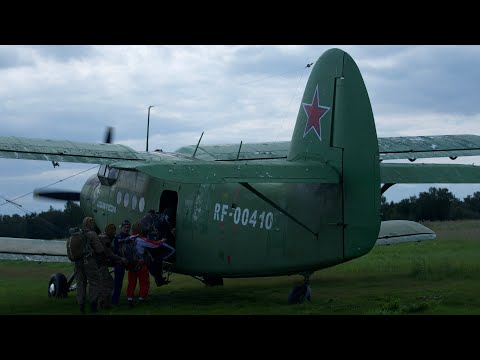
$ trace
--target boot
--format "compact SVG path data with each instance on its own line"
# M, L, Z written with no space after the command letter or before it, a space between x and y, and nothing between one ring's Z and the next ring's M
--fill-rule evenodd
M85 314L85 304L80 304L79 309L80 309L80 313L83 314Z
M97 313L98 311L98 307L97 302L91 302L90 305L90 312L93 313Z

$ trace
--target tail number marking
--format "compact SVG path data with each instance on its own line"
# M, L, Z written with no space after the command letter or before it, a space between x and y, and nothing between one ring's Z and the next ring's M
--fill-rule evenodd
M214 209L214 221L219 221L224 222L225 217L229 218L233 217L233 221L236 225L240 224L244 226L249 226L263 228L267 230L271 230L273 223L273 212L268 212L262 211L261 213L256 209L251 212L251 210L247 208L243 209L237 206L235 209L230 208L228 204L224 204L216 203Z

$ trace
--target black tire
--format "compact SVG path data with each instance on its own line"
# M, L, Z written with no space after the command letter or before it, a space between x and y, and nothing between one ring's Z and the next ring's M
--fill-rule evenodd
M48 286L48 296L52 298L63 298L67 296L68 290L67 280L64 274L60 273L54 273L51 277Z
M293 304L299 304L303 303L306 299L310 302L310 297L311 289L306 285L296 285L290 292L288 298L288 304L292 305Z
M224 284L223 282L223 278L219 277L205 277L204 275L203 280L203 281L206 286L223 286Z

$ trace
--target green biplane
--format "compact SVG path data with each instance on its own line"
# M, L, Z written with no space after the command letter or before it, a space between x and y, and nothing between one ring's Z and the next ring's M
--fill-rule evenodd
M159 151L141 152L119 144L58 141L12 137L0 137L0 157L20 159L100 164L98 173L87 180L80 193L38 193L51 198L78 200L86 216L92 216L101 230L109 223L120 224L125 218L138 222L150 208L160 211L168 207L176 209L176 260L167 266L169 272L194 276L208 285L223 284L223 278L260 277L301 274L305 282L290 291L289 303L301 302L310 296L309 279L312 273L365 255L377 244L434 239L435 235L430 229L410 221L380 221L381 194L396 183L480 183L480 167L456 164L387 163L386 160L468 156L480 155L480 137L472 135L418 136L412 137L378 138L369 97L359 69L353 59L341 49L330 49L320 56L313 67L303 95L291 141L204 146L199 144L183 147L172 153ZM21 259L62 261L66 259L65 242L5 238L0 244L0 251L4 257L17 255ZM75 287L73 276L67 281L63 274L54 274L49 283L49 296L64 296Z

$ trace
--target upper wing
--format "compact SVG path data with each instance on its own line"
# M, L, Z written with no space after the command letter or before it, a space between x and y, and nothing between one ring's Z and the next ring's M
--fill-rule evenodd
M403 220L391 220L389 221L382 221L376 245L389 245L394 243L409 242L429 240L432 240L436 238L436 234L430 229L416 222Z
M280 163L276 161L256 163L234 162L224 163L205 161L200 158L180 154L160 152L138 152L126 146L115 144L97 143L88 143L12 137L0 137L0 157L18 159L42 160L66 162L107 164L120 169L129 169L143 172L151 176L182 183L192 183L249 182L253 183L264 182L288 182L339 183L340 175L330 166L313 162L300 165L284 161Z
M290 141L284 141L280 142L249 143L241 144L230 144L208 145L198 146L196 153L195 150L196 146L184 146L174 151L177 153L184 154L190 156L195 153L195 157L204 160L229 161L236 160L238 156L238 160L273 159L278 159L287 158L288 153L290 146Z
M476 156L480 155L480 136L474 135L443 135L439 136L425 136L403 137L392 137L378 138L380 159L386 160L389 159L408 159L413 160L419 158L448 157L455 158L459 156Z
M381 182L393 184L400 183L480 183L480 166L456 164L409 164L387 163L380 163Z
M150 154L136 151L124 145L100 143L86 143L69 141L34 139L15 137L0 137L0 157L18 159L44 160L55 161L103 164L121 160L145 160L150 158ZM378 138L379 144L380 159L410 159L440 157L475 156L480 155L480 136L472 135L445 135L441 136L393 137ZM232 160L269 159L279 159L287 157L290 145L290 141L274 142L235 144L199 146L195 154L197 159L224 161ZM190 156L195 152L195 146L185 146L176 150L176 152Z
M31 261L54 262L70 262L67 256L66 244L65 240L50 240L32 239L18 238L0 237L0 259L7 260L22 260Z
M109 164L115 161L124 160L133 160L140 161L146 158L142 154L126 146L117 144L97 143L86 143L70 141L35 139L16 137L0 137L0 157L15 159L41 160L82 163L105 164Z
M411 159L441 157L476 156L480 155L480 136L474 135L442 135L438 136L389 137L378 137L380 159L384 160L391 159ZM239 159L271 159L286 158L290 147L290 141L284 141L280 142L249 143L241 144L209 145L199 146L195 156L202 159L209 160L225 161ZM195 146L184 146L175 151L177 152L189 155L193 154L195 150Z
M288 153L290 141L276 142L199 146L196 152L194 146L183 147L177 150L178 155L159 152L148 153L136 151L124 145L100 143L87 143L68 141L34 139L15 137L0 137L0 157L6 158L104 164L111 164L118 168L138 170L152 176L174 181L188 183L217 182L316 182L338 183L339 175L328 165L315 163L298 165L284 160ZM429 157L448 157L480 155L480 136L472 135L445 135L439 136L399 137L379 138L379 151L381 159L393 159ZM480 183L479 168L470 165L410 164L391 164L381 163L381 178L383 183ZM213 161L197 161L199 160L214 160L216 166L212 166ZM195 160L190 156L195 152ZM246 163L238 160L250 160Z

